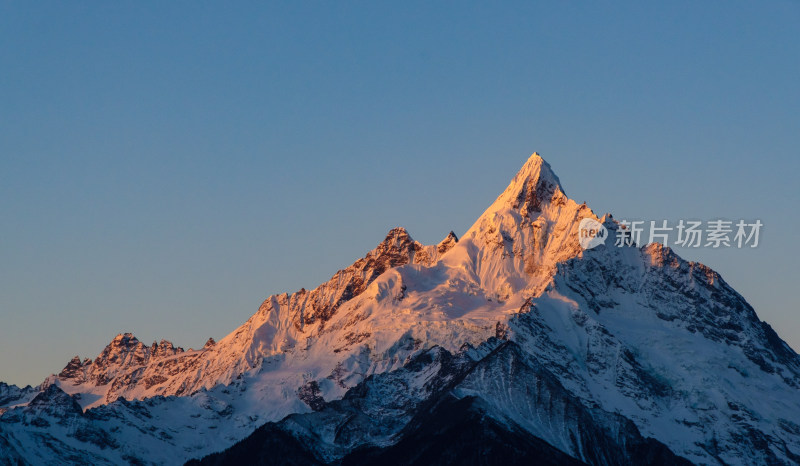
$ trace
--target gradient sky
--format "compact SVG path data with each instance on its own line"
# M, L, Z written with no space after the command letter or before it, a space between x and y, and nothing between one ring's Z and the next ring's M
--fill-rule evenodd
M418 241L433 244L452 230L461 235L504 188L533 150L549 161L571 198L619 218L759 219L765 224L757 249L679 249L683 257L704 262L719 271L792 346L800 349L800 320L797 306L800 148L800 2L506 2L502 7L486 2L252 2L19 2L0 4L0 381L34 385L63 367L74 354L93 358L118 332L131 331L146 343L165 338L185 347L200 347L210 335L219 339L245 321L269 294L314 287L373 248L392 226L405 226Z

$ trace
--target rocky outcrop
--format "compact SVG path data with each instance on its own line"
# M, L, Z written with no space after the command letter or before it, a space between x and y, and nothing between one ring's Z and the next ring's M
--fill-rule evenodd
M23 401L0 416L0 444L35 454L40 463L84 462L117 464L127 462L177 463L229 447L266 422L264 441L283 452L312 462L437 459L461 453L478 438L494 439L483 452L503 457L503 448L595 464L644 463L713 463L795 464L800 462L800 398L798 394L800 358L716 272L701 264L686 261L660 245L615 247L612 237L618 224L609 216L598 219L590 209L567 198L549 166L535 153L503 192L459 241L453 233L437 245L421 246L402 229L392 229L378 247L315 290L270 296L253 316L228 336L199 350L184 351L165 341L146 347L129 334L121 334L93 361L73 359L58 376L51 377L40 389L56 386L88 410L81 416L55 391L36 402L63 406L71 430L58 430L59 410L27 418ZM578 223L588 217L603 222L610 233L605 243L584 252L578 242ZM454 424L426 416L432 412L460 420ZM93 457L76 453L77 444Z
M619 415L587 407L562 386L556 377L540 365L515 343L492 341L487 344L487 355L476 362L465 353L455 355L436 347L421 354L396 371L371 377L349 391L342 400L319 406L313 414L293 415L277 423L267 423L241 442L227 450L190 463L196 465L217 465L243 462L285 464L286 458L301 459L308 464L653 464L681 465L690 463L656 440L643 437L633 422ZM542 428L534 432L499 411L510 400L525 408L520 414L541 424ZM273 447L277 447L289 457L275 458ZM509 389L514 390L514 401L508 399ZM483 385L490 381L491 385L475 390L477 384Z

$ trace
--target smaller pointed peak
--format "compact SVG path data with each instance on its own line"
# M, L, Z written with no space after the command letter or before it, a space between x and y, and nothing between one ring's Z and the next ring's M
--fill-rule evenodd
M58 415L62 417L69 415L79 415L83 412L82 409L73 396L71 396L63 391L56 383L52 383L34 397L25 409L29 412L37 412L41 411L48 412L52 415Z
M134 343L138 342L138 339L131 333L127 332L125 333L120 333L116 335L112 341L112 343L126 342L129 341Z
M440 242L439 242L437 246L437 250L440 255L448 251L458 242L458 238L456 234L451 230L448 235Z
M77 355L71 359L58 375L58 377L65 378L70 378L75 377L79 374L82 364L80 359Z
M163 339L159 342L159 348L162 353L167 352L174 352L176 349L174 345L171 341Z
M385 238L377 249L386 248L396 248L401 249L413 245L414 241L413 239L406 229L402 227L395 227L389 231Z
M56 397L64 398L69 396L55 383L51 383L46 386L48 387L43 387L42 391L30 402L29 406L34 406L42 404L45 404L52 399Z
M203 347L205 349L211 348L212 347L216 345L216 342L211 336L207 341Z
M151 348L152 354L155 357L170 356L183 351L182 349L174 347L173 343L168 340L162 339L159 343L154 342Z
M145 346L131 333L121 333L116 335L106 347L103 351L103 353L116 352L122 349L128 349L133 348L139 346Z
M407 230L403 227L397 227L393 228L387 233L386 240L388 240L399 237L410 237L410 236Z

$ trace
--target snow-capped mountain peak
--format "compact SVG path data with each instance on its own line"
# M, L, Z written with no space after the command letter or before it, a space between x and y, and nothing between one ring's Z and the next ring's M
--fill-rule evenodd
M532 296L539 295L555 272L557 264L580 254L581 250L577 240L580 221L587 217L598 219L586 205L577 203L566 196L559 180L549 165L538 153L534 153L510 182L508 186L484 212L464 235L457 249L463 250L461 254L452 253L444 260L451 266L458 266L472 269L481 287L503 300L523 290L525 295Z
M130 334L120 334L93 360L72 359L61 373L34 390L0 385L5 398L0 447L17 452L33 448L44 462L61 462L64 456L47 450L54 434L76 451L93 448L89 462L117 462L126 455L156 463L182 461L230 446L266 422L300 412L290 421L272 425L272 435L296 440L302 453L323 462L340 460L361 447L384 448L422 423L420 406L466 406L511 432L522 431L577 460L609 464L648 458L633 445L654 445L672 465L688 460L701 464L754 462L772 464L800 462L800 358L717 273L702 264L686 261L662 245L617 248L612 242L584 252L578 243L578 226L584 217L601 221L613 233L618 227L610 215L598 219L588 206L569 200L548 163L534 153L506 188L459 240L452 231L437 245L421 245L403 228L392 229L378 246L315 289L269 296L244 324L217 342L211 340L200 350L181 350L165 340L147 347ZM115 445L147 445L128 451L90 447L72 433L47 426L79 424L89 439L107 439ZM208 429L210 436L185 435L187 429ZM23 406L44 389L34 407ZM60 411L73 418L58 425ZM39 409L48 404L62 407L50 411ZM370 426L363 431L351 431L354 425ZM153 423L150 429L138 428L140 422ZM77 414L73 401L87 410Z
M509 207L518 211L523 215L527 215L531 213L540 212L543 203L560 202L567 199L559 180L550 166L539 154L534 152L514 177L509 185L486 212Z

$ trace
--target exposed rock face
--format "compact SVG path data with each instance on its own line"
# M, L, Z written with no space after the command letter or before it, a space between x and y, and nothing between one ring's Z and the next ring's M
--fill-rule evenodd
M55 385L51 385L35 396L27 406L26 413L48 414L53 417L61 418L73 416L79 416L82 412L80 405L72 398Z
M268 422L258 438L308 462L350 462L431 459L457 454L477 438L494 438L485 451L500 455L503 448L594 464L678 464L684 459L701 464L800 464L800 358L716 272L701 264L685 261L663 246L614 247L616 223L609 215L599 220L590 209L567 198L557 177L535 153L503 192L459 241L452 233L437 245L422 246L401 229L392 230L378 247L316 289L268 297L254 315L229 335L198 350L184 351L165 341L147 347L129 334L121 334L93 361L76 358L37 389L5 388L9 402L0 417L0 456L32 455L36 463L179 463L229 447ZM605 244L584 252L578 244L578 224L586 217L601 221L610 232ZM463 414L454 425L426 414ZM76 414L75 401L88 411ZM30 400L41 391L46 394L35 403Z
M0 381L0 415L10 406L27 403L40 392L39 387L33 388L35 387L28 386L21 388L14 385L9 385Z
M447 264L454 267L468 267L475 270L482 287L493 293L495 298L504 301L516 293L539 295L555 273L557 264L579 255L582 250L577 242L578 226L583 218L598 219L587 206L578 204L564 194L560 182L547 163L535 153L517 174L505 190L462 237L459 247L469 250L467 254L451 255Z
M387 270L409 264L415 264L426 267L430 266L457 244L458 240L453 232L437 245L425 246L415 241L404 228L395 228L390 231L382 242L364 257L345 269L338 271L329 281L310 291L304 289L292 294L272 296L265 300L257 314L220 344L209 338L201 351L185 351L166 340L146 346L130 333L118 334L95 360L81 360L76 355L56 377L68 391L70 386L92 385L103 388L94 391L92 406L113 401L119 397L134 398L157 395L183 395L221 383L228 383L243 373L252 370L264 357L289 350L315 332L325 332L325 324L338 310L341 305L361 295L373 281ZM340 345L333 350L338 353L342 348L356 345L370 336L370 332L352 332L343 337ZM268 338L272 333L281 333L281 338Z
M369 284L388 269L411 263L423 263L428 266L434 259L425 247L412 239L404 228L395 228L390 231L384 240L372 251L349 267L338 272L325 284L308 293L289 295L288 300L296 303L292 310L295 314L294 325L299 330L318 321L324 323L337 311L341 304L361 294Z
M271 456L273 448L289 448L284 454L310 464L483 464L690 464L656 440L643 438L633 422L621 416L585 406L560 384L557 378L514 343L489 341L477 354L487 354L476 362L465 353L454 355L437 347L422 353L398 370L369 378L352 389L339 401L317 406L313 414L292 415L278 423L268 423L231 449L191 463L209 465L257 462ZM496 412L508 402L515 403L521 417L535 419L542 427L533 431Z
M153 342L150 348L150 358L155 359L162 358L176 355L184 352L183 348L176 347L169 341L161 339L160 343ZM144 363L149 362L149 359L145 359Z
M58 375L61 378L69 378L77 380L85 380L85 375L83 369L84 369L84 365L81 361L80 357L76 355L65 367Z
M440 256L448 251L458 242L458 238L452 230L445 239L440 242L437 246L437 251Z
M595 313L602 314L605 309L612 309L620 305L618 297L623 294L639 294L647 297L646 306L653 315L682 331L701 335L706 339L738 349L764 372L780 376L787 385L800 388L800 363L795 352L779 338L768 324L759 320L754 310L743 297L725 282L719 274L703 264L683 260L669 248L654 242L642 248L626 248L617 255L588 253L582 260L568 261L560 267L558 282L579 295ZM614 232L618 226L610 222L608 227Z
M88 358L82 361L78 356L74 357L56 377L60 382L72 385L87 384L97 386L105 386L110 384L118 390L124 385L119 380L130 382L143 367L166 358L178 355L184 352L183 348L176 347L170 342L166 340L148 346L142 343L130 333L124 333L116 336L93 361ZM111 397L104 401L112 401Z

